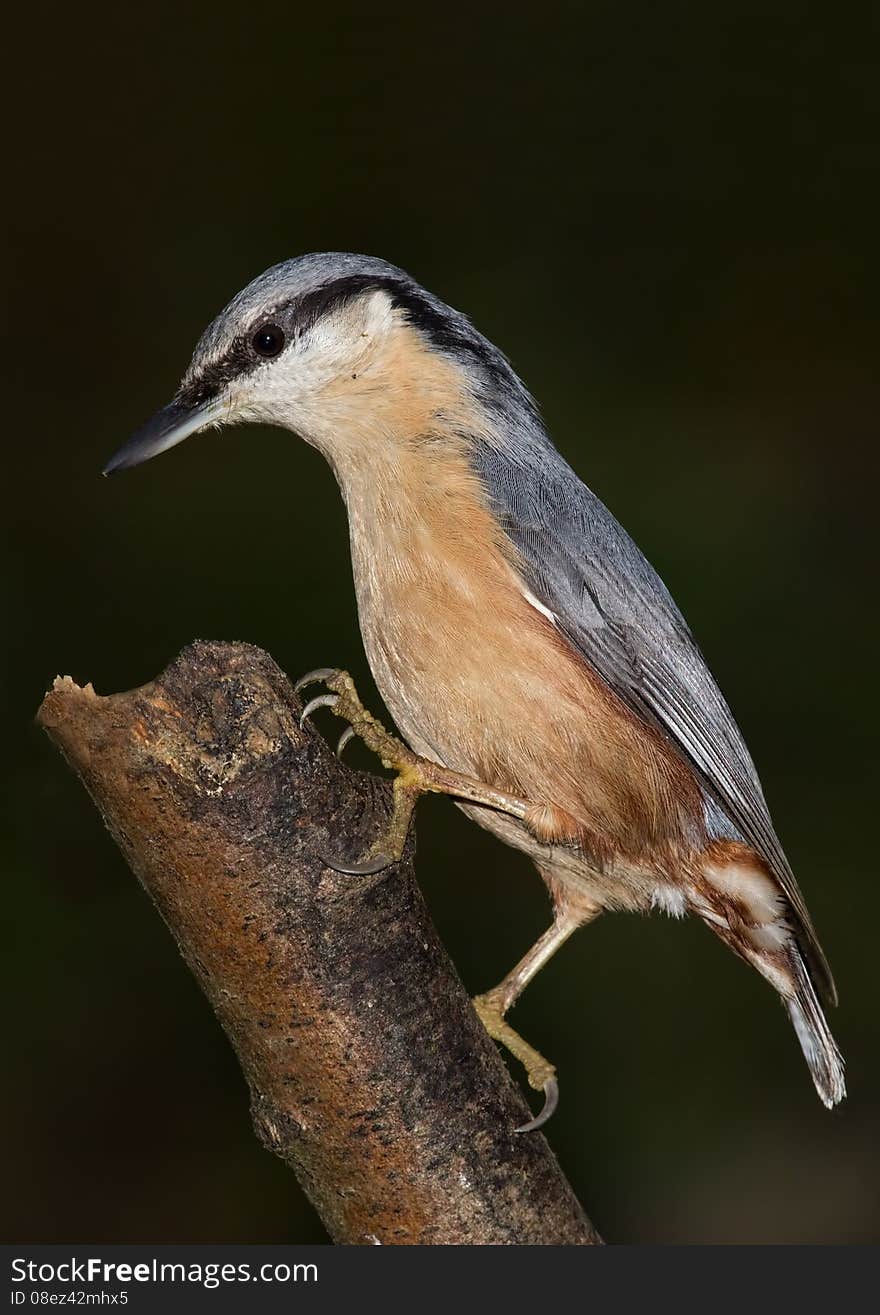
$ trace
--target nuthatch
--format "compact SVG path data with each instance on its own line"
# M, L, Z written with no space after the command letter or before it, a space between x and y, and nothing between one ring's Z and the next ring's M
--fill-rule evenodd
M375 682L406 743L396 740L364 710L346 673L327 668L309 675L330 687L305 710L328 704L397 774L392 825L361 864L326 860L341 871L374 872L400 856L415 799L426 789L452 794L468 816L533 859L553 898L553 924L500 985L474 1001L489 1032L524 1063L532 1087L546 1091L542 1123L556 1102L555 1070L506 1023L505 1015L534 975L574 930L607 908L695 915L777 989L793 1024L820 1098L830 1108L845 1095L843 1063L819 1002L836 1003L835 985L798 887L773 827L754 765L730 711L668 590L620 525L555 450L532 399L504 356L462 316L385 261L349 254L315 254L274 266L239 293L204 332L176 395L108 464L105 473L137 465L199 430L241 421L286 427L323 452L333 469L347 507L361 632Z

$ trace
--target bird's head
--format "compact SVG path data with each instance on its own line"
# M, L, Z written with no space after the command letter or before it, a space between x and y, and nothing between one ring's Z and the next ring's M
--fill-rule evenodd
M350 469L368 467L406 446L466 432L476 435L496 426L503 411L531 406L530 399L502 354L475 330L466 317L437 300L401 270L381 260L346 254L313 254L275 266L253 281L231 301L202 335L176 395L110 459L105 475L142 463L199 431L232 423L253 422L287 427L324 453L343 482Z

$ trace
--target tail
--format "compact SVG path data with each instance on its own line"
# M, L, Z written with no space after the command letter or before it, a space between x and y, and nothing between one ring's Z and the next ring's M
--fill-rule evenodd
M728 843L724 849L716 845L702 869L703 880L689 890L689 903L719 938L760 972L779 992L793 1025L820 1099L829 1110L845 1097L844 1062L828 1026L797 930L804 932L807 946L811 942L789 901L757 853L737 844ZM822 966L825 962L817 946L814 955Z
M783 998L819 1096L826 1108L832 1108L845 1097L844 1062L830 1030L800 951L796 946L790 946L790 956L793 972L794 994Z

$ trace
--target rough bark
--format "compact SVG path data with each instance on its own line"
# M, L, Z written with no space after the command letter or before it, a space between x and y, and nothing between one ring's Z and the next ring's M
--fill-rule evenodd
M530 1116L524 1100L479 1022L429 919L414 876L412 838L402 863L372 878L340 876L321 863L319 852L362 853L389 811L388 782L344 767L315 732L298 727L299 702L287 678L263 651L243 644L197 643L188 648L157 680L135 691L102 698L64 677L48 693L37 716L92 796L127 860L161 913L233 1044L250 1087L254 1125L263 1143L291 1166L334 1240L340 1243L589 1243L599 1241L541 1134L516 1135L513 1129Z

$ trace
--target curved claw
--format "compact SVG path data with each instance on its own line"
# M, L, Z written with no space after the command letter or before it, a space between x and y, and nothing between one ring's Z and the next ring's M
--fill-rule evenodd
M341 874L348 875L371 875L382 871L391 865L394 861L388 854L378 854L372 859L368 859L361 862L349 863L344 863L325 854L320 854L321 861L328 867Z
M308 702L301 713L300 720L300 726L303 727L306 721L318 708L326 706L332 707L338 701L339 695L334 693L329 693L317 696Z
M523 1125L514 1129L515 1133L520 1134L534 1131L542 1127L553 1115L558 1105L559 1099L559 1087L555 1078L549 1078L544 1084L543 1088L545 1100L543 1108L535 1118Z
M312 684L324 682L334 677L339 674L339 669L326 667L313 670L300 677L295 683L294 688L297 693L304 688Z
M341 758L343 752L346 746L355 735L355 731L353 727L349 725L345 729L340 736L335 750L336 756Z

